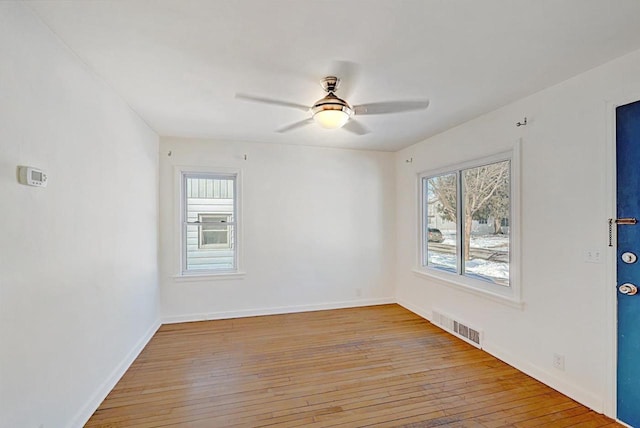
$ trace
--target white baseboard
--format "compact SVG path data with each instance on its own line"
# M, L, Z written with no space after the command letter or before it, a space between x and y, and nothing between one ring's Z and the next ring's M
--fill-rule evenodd
M484 351L537 380L567 396L599 413L603 413L604 405L602 398L577 386L571 382L562 379L554 375L548 371L516 356L500 347L485 340L482 347ZM414 313L430 321L431 321L431 312L425 309L402 300L398 298L397 303Z
M549 371L520 358L514 355L510 352L485 340L483 348L486 352L539 381L565 395L599 413L603 413L604 407L604 403L602 398L576 385L569 381L559 378Z
M401 299L396 299L396 303L408 310L425 319L431 323L431 311L410 303Z
M161 325L159 318L153 324L136 344L133 348L114 369L108 377L96 391L87 401L81 409L74 417L69 425L70 428L82 427L89 419L105 398L108 395L154 335Z
M389 297L387 298L363 299L359 300L325 303L319 304L261 308L232 311L226 311L206 313L199 313L183 315L163 317L163 324L224 319L238 318L256 316L272 315L303 312L307 312L323 310L338 309L396 303L396 299Z

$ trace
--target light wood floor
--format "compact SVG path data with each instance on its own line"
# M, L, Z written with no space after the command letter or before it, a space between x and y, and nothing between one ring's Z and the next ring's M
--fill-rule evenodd
M613 421L588 409L487 354L440 330L397 304L371 307L238 319L167 325L162 327L88 422L88 427L360 427L365 426L388 427L588 427L617 426Z

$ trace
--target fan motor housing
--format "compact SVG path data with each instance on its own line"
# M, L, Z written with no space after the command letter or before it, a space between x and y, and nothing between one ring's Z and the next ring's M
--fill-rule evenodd
M331 93L335 92L339 88L341 80L338 77L334 76L327 76L322 79L321 78L320 84L324 90L325 91L329 93Z

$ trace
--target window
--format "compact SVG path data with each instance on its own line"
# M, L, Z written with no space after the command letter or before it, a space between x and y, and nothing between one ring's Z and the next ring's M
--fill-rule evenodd
M236 174L226 174L181 172L182 193L182 202L181 206L182 216L182 274L232 272L237 270L237 195Z
M437 176L423 178L423 186L425 194L424 200L426 205L424 215L427 219L432 219L431 223L434 227L425 229L423 237L424 253L423 265L455 272L458 272L457 249L457 229L456 225L457 213L457 173L448 173ZM439 243L432 238L434 230L439 230L441 235L444 240Z
M421 262L423 271L444 278L437 272L445 272L445 277L466 286L490 291L502 295L511 296L511 235L509 226L512 222L512 164L510 155L450 169L446 172L428 173L420 175L421 183L422 216L421 225Z
M231 220L231 214L198 214L198 221L201 225L199 237L198 248L202 249L207 248L231 248L230 229L226 226Z

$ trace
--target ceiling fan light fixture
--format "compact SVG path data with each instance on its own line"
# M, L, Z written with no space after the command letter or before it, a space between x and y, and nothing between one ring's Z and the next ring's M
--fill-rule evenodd
M286 126L275 131L279 133L288 132L308 125L314 122L326 129L334 129L343 128L347 131L359 135L370 133L368 129L357 121L350 121L351 116L388 114L427 109L429 100L390 101L356 105L352 106L343 99L336 96L335 92L340 84L340 79L332 75L321 79L320 83L327 95L314 103L312 107L287 101L237 93L236 97L245 100L298 109L304 111L312 116Z
M313 115L313 119L321 126L328 129L335 129L340 128L346 124L352 114L352 110L348 103L330 92L327 96L315 103L312 109Z

